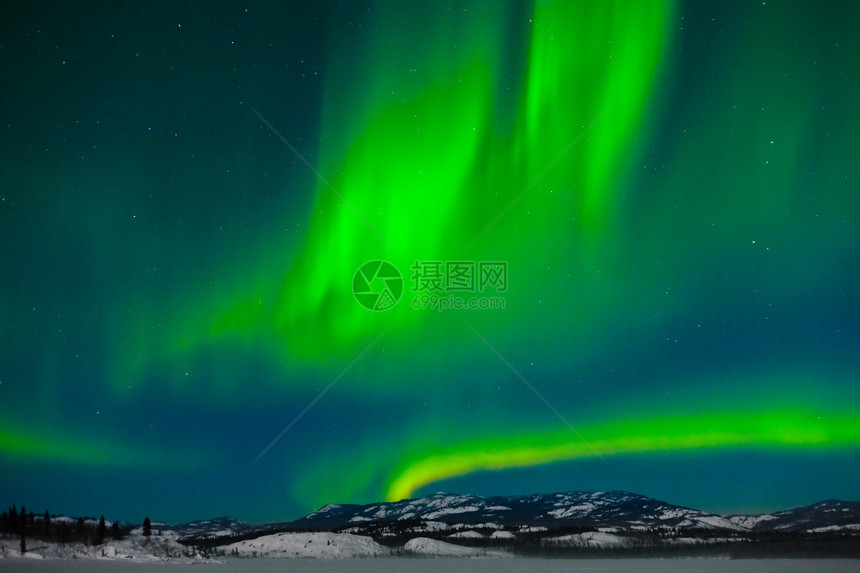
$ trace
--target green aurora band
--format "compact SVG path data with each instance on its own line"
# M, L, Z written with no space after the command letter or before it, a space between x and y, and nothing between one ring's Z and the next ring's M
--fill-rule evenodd
M519 39L527 58L504 50L520 38L506 33L505 13L492 3L485 3L440 19L438 6L420 8L383 2L374 10L373 33L354 32L334 44L321 130L318 170L327 178L318 184L308 235L299 255L287 254L293 268L273 273L271 261L233 287L222 287L215 296L195 296L196 304L183 300L174 311L180 319L165 338L159 330L123 345L122 361L116 365L116 380L129 378L128 364L156 363L165 359L182 362L202 348L223 347L266 353L289 370L306 362L336 369L359 352L387 325L394 324L392 335L423 341L448 339L448 326L437 332L405 302L381 318L356 305L351 291L352 275L364 260L392 260L409 282L409 269L415 260L509 260L517 263L515 281L539 274L545 259L528 260L534 250L556 249L564 259L580 261L574 278L583 284L593 280L590 263L614 256L613 213L618 199L611 194L643 122L651 87L657 78L660 59L670 41L671 2L655 1L586 4L542 1L535 4L527 41ZM529 188L529 208L542 214L538 221L494 221ZM528 289L508 295L509 320L530 316L516 298L531 299ZM423 45L434 49L404 50L420 25ZM366 57L354 62L353 45L369 46Z
M667 37L671 6L663 2L641 2L633 9L622 3L539 2L535 8L522 83L504 77L503 46L511 44L499 9L490 3L453 19L433 18L431 13L403 14L404 8L384 2L373 28L393 31L372 45L368 60L350 64L365 76L333 77L326 102L341 113L323 111L321 172L334 174L328 181L357 211L353 213L326 185L320 184L310 237L271 318L276 331L287 333L286 348L296 356L320 359L342 349L344 356L353 355L379 331L379 319L354 304L350 290L352 274L361 262L378 258L390 260L406 273L414 260L454 260L504 254L517 260L524 251L523 236L488 231L487 248L467 249L499 213L551 165L554 171L546 180L559 185L558 196L547 192L537 210L576 214L577 225L559 217L547 230L551 236L576 240L585 255L595 248L606 228L613 198L608 195L620 161L641 125L643 111ZM415 336L420 315L402 304L396 317L399 336ZM412 43L415 30L395 24L412 20L420 23L423 44L433 48L415 52L401 48ZM587 145L570 147L596 120ZM371 43L371 37L344 40L344 47ZM350 56L335 49L332 68ZM520 97L502 97L506 89L521 92Z
M20 462L57 462L97 468L128 468L143 469L166 468L197 469L211 463L211 459L196 452L174 450L169 451L151 446L147 448L129 447L127 443L96 437L41 430L36 432L25 425L12 425L7 423L0 433L0 454L16 459Z
M493 471L601 456L608 464L618 457L668 452L683 456L701 452L729 451L784 452L851 451L860 441L857 401L849 399L839 406L832 405L841 398L836 391L823 392L821 386L795 374L774 377L762 388L753 380L743 380L732 386L732 393L704 404L694 401L698 393L719 397L725 386L715 382L702 384L694 391L680 392L678 397L689 405L685 413L674 412L657 396L644 396L631 400L616 400L606 415L583 418L585 423L577 425L577 431L589 441L584 441L567 428L546 425L537 417L533 425L541 429L527 432L498 425L488 426L474 425L466 436L454 419L436 419L432 424L418 423L404 429L405 438L369 441L338 460L326 459L315 465L295 487L295 496L319 505L331 500L361 498L365 489L380 480L384 480L386 500L394 501L411 497L421 488L443 480L479 471ZM767 396L771 386L783 388L787 393L782 397ZM344 467L350 468L352 480L340 479ZM848 376L842 383L845 388L851 387L851 380Z
M709 415L666 416L654 419L628 419L600 427L583 428L588 434L601 437L588 443L572 441L569 430L541 436L530 435L497 436L487 440L458 444L456 449L439 452L427 451L407 462L400 473L395 474L387 490L387 500L394 501L411 497L419 488L441 480L481 470L499 470L590 457L598 453L603 456L664 451L682 452L699 449L756 447L761 449L786 448L843 447L856 444L860 436L855 412L831 415L823 423L815 410L792 409L788 410L722 413Z

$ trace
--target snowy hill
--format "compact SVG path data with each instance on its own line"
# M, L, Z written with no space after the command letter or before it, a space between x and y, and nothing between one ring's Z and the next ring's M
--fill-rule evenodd
M263 536L250 540L246 540L220 547L226 554L246 557L289 558L335 558L378 557L390 555L390 550L380 545L368 537L346 534L322 532L318 533L281 533Z
M438 493L427 497L391 503L379 503L361 506L355 505L329 505L293 523L297 527L334 529L408 520L443 521L449 524L465 524L496 523L499 530L505 526L526 524L553 527L568 525L638 529L665 527L744 530L744 526L723 517L698 510L676 506L641 495L616 491L612 492L576 492L514 497L484 497Z
M503 551L484 549L459 545L430 538L417 537L408 541L403 547L406 554L418 555L428 557L511 557L511 554Z
M833 532L840 531L853 532L860 531L860 502L847 502L836 500L827 500L808 506L768 514L756 515L733 515L726 517L732 522L751 531L759 532L770 531L790 532L795 531L828 531Z

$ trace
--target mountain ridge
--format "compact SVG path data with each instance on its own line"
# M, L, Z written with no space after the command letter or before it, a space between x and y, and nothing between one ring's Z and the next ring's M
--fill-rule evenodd
M672 504L643 495L619 490L605 492L579 491L508 496L484 496L438 492L432 495L393 502L379 502L367 504L328 504L297 520L256 525L246 523L227 517L192 522L172 527L184 537L213 537L271 531L361 531L404 522L444 523L449 526L493 525L500 529L516 526L553 529L572 526L616 530L645 530L659 528L720 530L741 532L846 531L860 531L860 502L826 500L809 505L763 514L748 514L738 513L723 515Z

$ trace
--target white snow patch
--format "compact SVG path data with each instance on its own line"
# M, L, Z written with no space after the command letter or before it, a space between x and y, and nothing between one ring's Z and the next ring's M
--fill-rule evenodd
M764 514L760 515L736 515L728 516L727 519L740 527L747 529L752 529L759 525L759 524L777 519L776 516L768 514Z
M450 534L448 538L456 539L460 538L469 539L481 539L485 538L485 535L479 532L472 530L468 530Z
M586 514L595 509L595 505L592 503L585 503L583 504L564 507L546 512L551 516L560 519L576 515Z
M814 533L818 533L840 531L860 531L860 524L847 524L845 525L834 525L811 529L807 531Z
M443 522L433 521L427 521L413 528L412 527L412 531L421 531L432 532L445 531L450 529L449 525Z
M406 551L419 555L437 557L510 557L510 554L502 551L466 547L428 538L419 538L410 539L403 547Z
M342 533L319 532L317 533L282 533L269 535L224 546L222 549L229 554L235 550L243 557L253 556L271 558L322 558L335 559L365 557L373 557L389 555L390 551L369 537Z
M480 511L480 508L475 506L462 506L460 507L455 507L436 511L426 514L424 517L431 520L437 519L446 515L450 515L475 512Z
M509 531L495 531L490 535L491 539L515 539L516 535Z
M597 547L601 548L614 547L624 547L629 546L631 542L629 539L608 533L599 532L588 532L549 538L544 541L545 545L588 547Z
M502 529L503 527L499 524L491 522L486 522L482 523L467 523L453 524L451 527L455 529L482 529L480 528L489 529Z
M699 524L716 528L722 528L734 530L738 530L743 529L743 527L721 516L704 514L706 515L702 515L696 516L695 519Z
M373 521L373 519L367 517L361 516L353 516L349 521L353 523L362 522L366 522Z

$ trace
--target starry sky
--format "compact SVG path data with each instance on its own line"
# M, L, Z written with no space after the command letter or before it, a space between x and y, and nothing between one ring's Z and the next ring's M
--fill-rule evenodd
M857 3L612 1L360 2L16 2L5 5L0 38L0 103L0 491L8 504L139 522L145 516L174 523L228 514L252 522L295 519L329 502L366 503L446 491L484 495L622 489L714 512L780 510L831 498L860 499L860 43ZM430 267L451 274L466 263L505 264L505 282L465 290L419 280ZM396 306L370 311L353 295L357 268L374 260L389 261L402 277L366 276L371 295L403 285ZM453 296L496 301L494 308L444 310L424 306Z

